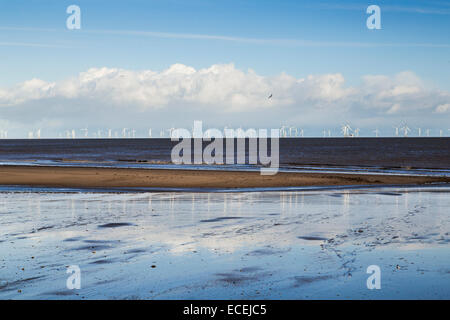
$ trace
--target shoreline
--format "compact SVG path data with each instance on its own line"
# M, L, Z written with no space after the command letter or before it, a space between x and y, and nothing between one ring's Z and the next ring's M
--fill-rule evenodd
M0 186L27 186L73 188L189 188L207 189L216 188L226 189L249 188L334 186L359 185L363 186L404 185L424 185L434 183L450 183L450 177L396 175L382 174L377 175L353 173L313 173L281 172L272 176L262 176L259 172L241 171L208 170L162 169L109 168L95 167L66 167L44 166L19 166L9 165L0 167Z

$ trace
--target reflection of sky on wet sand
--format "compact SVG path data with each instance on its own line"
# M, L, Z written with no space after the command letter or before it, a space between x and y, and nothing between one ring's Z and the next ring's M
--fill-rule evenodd
M393 188L291 192L207 193L0 193L0 298L289 298L450 298L449 224L450 189L441 187ZM79 265L82 272L82 290L69 292L65 287L67 276L65 272L68 265ZM382 268L382 290L366 289L366 267L373 263Z

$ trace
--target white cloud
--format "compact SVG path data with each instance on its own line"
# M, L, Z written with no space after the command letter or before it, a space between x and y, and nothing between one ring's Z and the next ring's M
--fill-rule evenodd
M445 113L450 112L450 103L446 103L448 104L444 104L437 106L435 112L438 113Z
M344 76L340 74L309 75L300 79L285 73L273 76L262 76L252 70L244 71L238 69L232 64L218 64L199 70L180 64L175 64L160 72L149 70L138 71L110 68L92 68L74 77L56 82L48 82L38 79L31 79L10 88L0 88L0 117L13 123L61 123L70 126L103 123L113 124L126 120L131 123L139 122L148 114L162 122L170 122L177 125L191 116L197 118L208 117L212 119L233 119L238 123L244 121L258 121L264 125L277 126L286 119L306 122L311 125L320 125L344 119L358 119L368 121L385 117L414 117L418 120L431 119L432 114L449 112L450 93L427 87L419 77L411 72L402 72L392 76L380 75L365 75L360 85L354 87L346 86Z

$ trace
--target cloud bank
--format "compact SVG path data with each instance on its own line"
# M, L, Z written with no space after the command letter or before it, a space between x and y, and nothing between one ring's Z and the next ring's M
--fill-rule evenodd
M0 88L0 126L14 128L42 127L58 129L79 128L83 126L100 127L120 127L133 125L137 128L161 127L170 125L189 127L194 119L207 121L216 126L224 125L266 127L278 127L282 124L306 125L319 127L339 125L341 121L357 121L363 126L377 126L402 119L429 126L438 122L442 123L450 119L450 93L428 86L413 72L407 71L392 75L365 75L358 86L347 86L341 73L313 75L299 78L283 73L273 76L258 75L254 70L239 70L232 64L217 64L200 70L181 64L175 64L162 71L143 70L137 71L112 68L92 68L71 78L56 82L49 82L39 79L32 79L8 88Z

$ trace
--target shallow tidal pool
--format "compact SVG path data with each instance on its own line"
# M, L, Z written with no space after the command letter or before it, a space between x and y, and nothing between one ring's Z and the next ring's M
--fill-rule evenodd
M16 190L0 192L0 299L383 299L450 299L450 187L425 187L399 187L273 192L200 193L190 192L119 193L113 192L32 192ZM367 268L372 265L380 266L380 289L368 290L367 285ZM80 289L68 289L68 266L79 266Z

